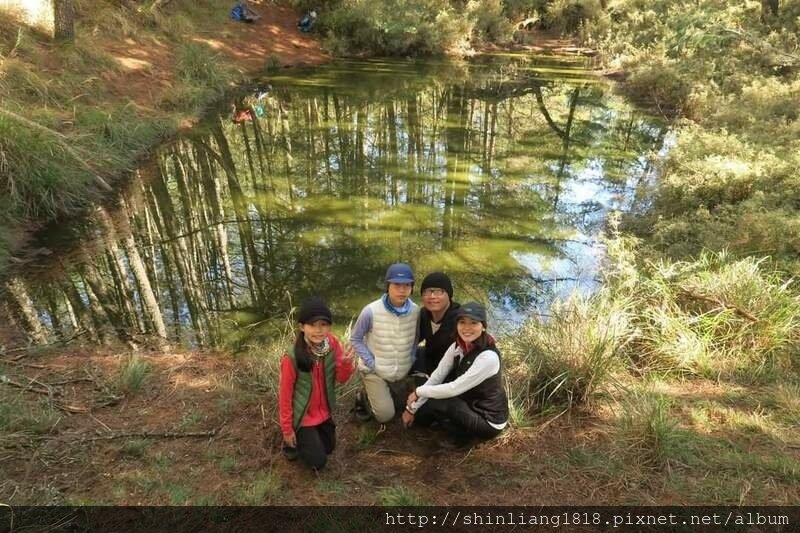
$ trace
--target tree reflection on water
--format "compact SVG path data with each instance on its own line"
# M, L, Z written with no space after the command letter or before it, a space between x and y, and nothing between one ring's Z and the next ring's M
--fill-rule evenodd
M593 289L598 270L596 239L609 209L638 209L644 201L637 188L652 176L648 155L662 146L665 127L631 109L580 66L537 56L494 56L466 63L393 61L337 62L321 68L271 77L272 90L256 102L248 92L237 95L233 108L252 110L232 121L230 101L211 113L199 126L158 149L153 158L135 172L123 194L82 220L43 232L40 245L55 250L48 260L27 266L5 285L5 307L8 315L38 343L84 332L99 341L148 333L196 345L238 345L256 330L247 324L284 323L291 302L315 292L329 299L339 320L345 322L380 292L385 265L397 261L411 262L420 277L432 270L446 270L456 282L456 298L490 300L499 319L518 320L564 291Z

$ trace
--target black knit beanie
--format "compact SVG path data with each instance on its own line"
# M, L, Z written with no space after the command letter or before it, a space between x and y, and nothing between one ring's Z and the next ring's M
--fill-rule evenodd
M324 301L319 296L314 296L305 300L300 307L298 315L298 322L304 324L310 324L318 320L324 320L331 324L332 324L332 315L331 311Z
M426 288L437 288L444 289L452 301L453 296L453 287L450 278L445 273L439 272L434 272L427 275L422 282L421 287L421 292L424 292Z

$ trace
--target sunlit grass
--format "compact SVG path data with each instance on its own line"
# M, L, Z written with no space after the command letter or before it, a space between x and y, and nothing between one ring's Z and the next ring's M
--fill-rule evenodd
M21 437L27 435L39 435L47 433L56 423L60 417L58 413L46 399L40 399L33 401L24 397L20 394L10 394L0 389L0 431L9 436L16 434ZM7 387L0 380L0 387L5 388Z
M693 452L690 434L681 429L677 419L670 413L674 403L666 396L646 390L633 390L620 406L616 432L613 437L616 445L624 456L636 461L644 467L664 468L677 462L685 463Z
M253 481L246 483L239 492L237 498L237 504L250 506L265 505L273 502L280 492L282 484L279 477L275 474L271 472L257 474Z
M116 380L116 385L118 390L124 394L133 394L140 391L151 371L151 365L134 354L122 362Z
M778 414L796 425L800 425L800 385L794 383L778 384L774 392L774 400L780 410Z
M691 372L711 378L723 376L746 382L774 381L783 372L797 370L797 362L793 354L800 344L800 337L797 333L800 322L800 299L779 275L764 268L761 261L751 258L737 259L725 254L704 254L695 261L657 264L648 276L637 281L635 298L641 302L635 320L642 333L635 344L643 368L661 371Z
M414 490L403 486L395 485L381 490L378 494L378 500L381 506L419 506L426 505L422 497L417 494Z

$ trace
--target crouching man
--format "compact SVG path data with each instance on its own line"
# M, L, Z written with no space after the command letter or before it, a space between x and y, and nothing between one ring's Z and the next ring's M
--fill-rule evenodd
M417 339L417 328L420 309L410 298L414 284L413 272L409 264L397 263L389 267L385 275L386 291L380 298L364 307L354 327L350 340L359 359L358 366L365 389L357 395L355 412L357 420L366 421L373 416L379 423L387 423L404 406L407 393L407 376L414 361Z

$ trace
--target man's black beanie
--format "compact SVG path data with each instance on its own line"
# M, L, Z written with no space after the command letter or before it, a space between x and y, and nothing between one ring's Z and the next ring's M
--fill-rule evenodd
M452 301L453 296L453 287L450 278L445 273L439 272L434 272L427 275L423 280L421 286L421 293L427 288L437 288L444 289Z

